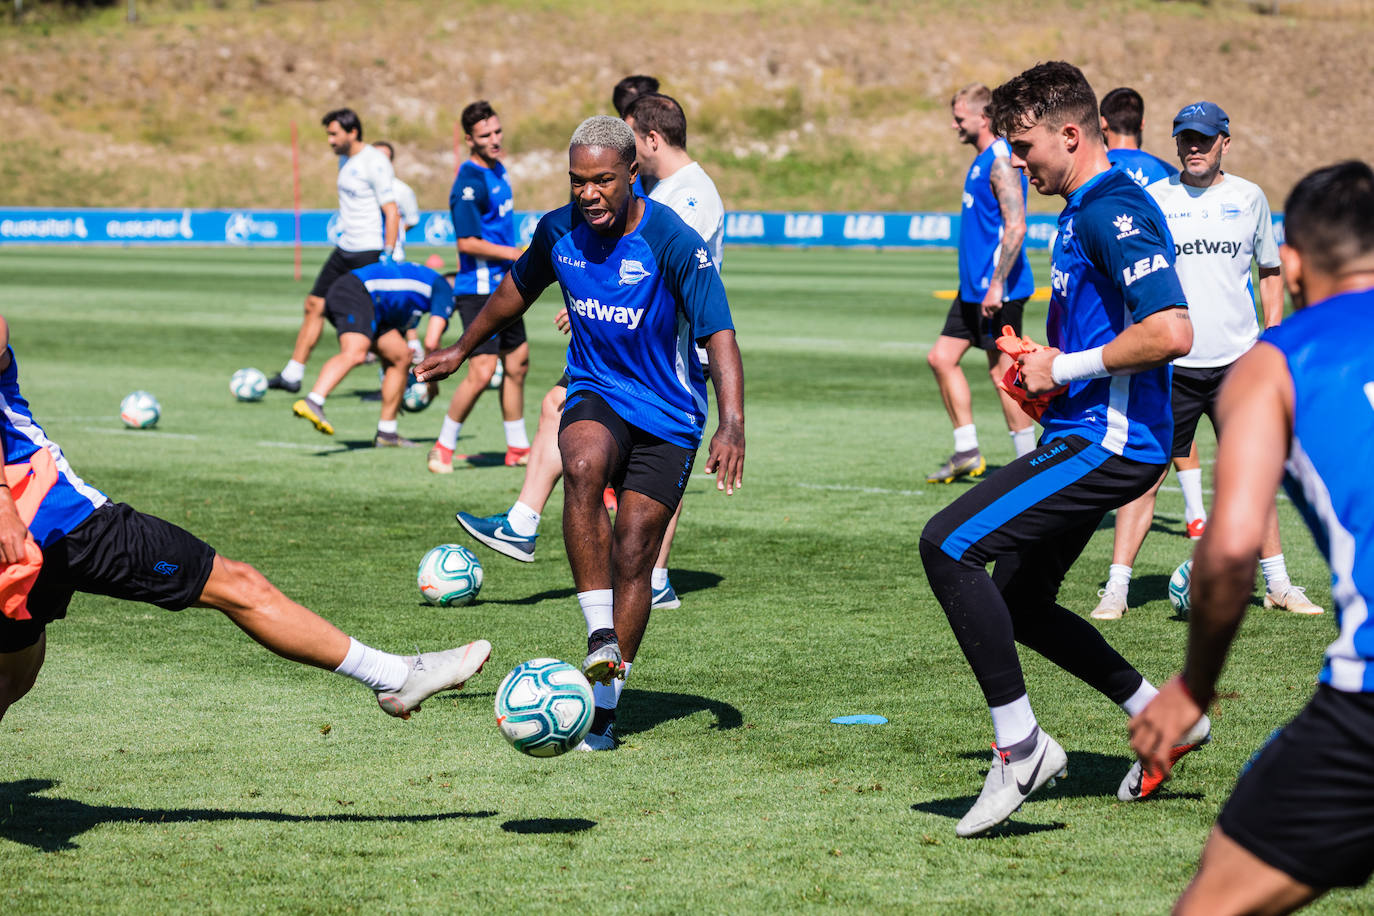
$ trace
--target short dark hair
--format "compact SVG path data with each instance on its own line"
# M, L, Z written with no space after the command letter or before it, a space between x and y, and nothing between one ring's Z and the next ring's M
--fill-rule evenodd
M395 150L393 145L388 141L382 140L378 140L371 145L386 150L389 159L391 159L394 163L395 155Z
M1138 141L1142 133L1144 102L1140 94L1130 87L1120 87L1112 90L1103 96L1099 108L1100 116L1105 119L1109 130L1116 134L1135 137Z
M617 83L613 90L612 100L613 106L619 115L623 117L629 105L637 96L652 93L657 93L660 87L660 81L655 77L641 74L626 76Z
M475 125L498 115L487 100L479 100L466 105L461 114L461 123L465 135L470 135Z
M360 118L351 108L341 108L329 112L324 115L321 121L322 126L328 127L330 123L337 121L345 133L356 131L358 140L363 140L363 128Z
M1284 205L1285 241L1320 273L1336 274L1353 261L1374 254L1374 170L1363 161L1349 160L1311 172L1299 181L1290 193Z
M1101 138L1097 100L1089 83L1077 67L1061 60L1036 65L996 88L992 94L990 117L994 132L1003 137L1028 129L1042 122L1047 128L1056 129L1071 121L1076 123L1087 133Z
M670 96L656 93L639 95L629 104L622 116L626 119L634 118L634 131L644 137L651 131L656 131L670 146L685 150L687 142L687 129L685 115L679 103Z

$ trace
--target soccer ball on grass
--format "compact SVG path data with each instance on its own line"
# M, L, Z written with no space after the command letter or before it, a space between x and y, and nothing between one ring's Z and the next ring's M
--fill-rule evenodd
M424 410L431 402L429 383L418 381L412 372L408 377L406 386L403 395L402 406L408 412L418 412Z
M430 549L420 561L417 578L417 582L422 596L427 603L437 606L458 606L472 603L480 591L483 581L483 569L477 557L465 547L455 544L443 544Z
M1171 604L1178 615L1187 617L1191 606L1190 588L1191 580L1192 558L1189 558L1179 565L1171 575L1168 586L1168 596Z
M537 757L550 757L562 754L578 745L590 729L594 713L594 702L591 687L582 673L570 664L553 658L538 658L519 665L504 678L497 690L495 700L496 722L503 736L520 752Z
M146 429L155 426L160 418L160 404L152 394L142 389L131 393L122 400L120 406L120 418L126 427L133 429Z
M247 402L258 401L263 398L267 390L267 379L264 373L255 368L243 368L235 372L231 378L229 387L231 392L237 400Z

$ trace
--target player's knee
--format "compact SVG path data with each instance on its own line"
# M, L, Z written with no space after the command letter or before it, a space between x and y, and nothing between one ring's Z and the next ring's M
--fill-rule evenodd
M565 398L565 389L555 388L546 394L541 402L541 413L540 420L541 424L547 421L557 424L561 415Z
M304 314L308 317L322 317L325 310L325 301L322 297L308 296L304 303Z
M938 348L932 348L927 354L927 362L931 369L937 374L943 374L949 371L957 365L957 360L951 360L948 354Z
M214 576L214 592L208 596L210 605L226 613L264 607L270 604L278 591L259 570L250 564L221 557L217 557L217 569Z
M0 664L0 718L8 708L28 693L34 686L40 666L31 664L17 665Z
M607 480L605 465L586 455L577 454L569 455L564 450L563 457L563 470L566 488L570 488L575 491L584 489L601 491L605 487Z
M494 363L470 361L468 370L467 381L481 388L485 388L490 382L494 374Z
M519 359L507 358L503 363L503 368L505 377L514 383L519 384L523 383L527 375L529 366L528 357Z

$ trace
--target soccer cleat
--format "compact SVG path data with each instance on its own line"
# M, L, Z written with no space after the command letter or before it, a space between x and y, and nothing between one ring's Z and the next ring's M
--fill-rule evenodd
M438 474L446 474L453 473L453 450L436 443L430 450L427 457L427 467L430 472Z
M412 712L419 711L421 703L437 693L461 688L467 680L482 670L491 653L491 643L481 639L453 649L421 654L406 659L410 669L402 688L393 692L377 691L377 700L382 710L387 714L407 720Z
M603 502L606 508L609 512L613 512L617 511L618 505L618 500L614 487L607 486L603 493Z
M961 837L973 837L986 832L1004 821L1019 808L1030 794L1067 774L1067 757L1062 747L1042 730L1038 730L1034 750L1020 761L1011 761L1009 752L993 746L994 754L983 788L973 806L957 825L954 832Z
M1191 521L1187 523L1186 530L1187 536L1193 540L1199 540L1202 536L1206 526L1206 520L1199 518Z
M533 562L537 534L527 536L518 534L510 527L506 513L485 517L479 517L460 511L455 516L459 524L478 541L494 550L511 558L523 562Z
M608 723L603 733L598 733L590 730L583 739L574 749L578 751L607 751L616 749L616 743L613 733L613 723Z
M1141 763L1138 759L1133 764L1118 788L1117 798L1125 802L1142 800L1153 794L1166 780L1162 775L1152 775L1145 772ZM1182 757L1210 742L1210 720L1205 714L1184 737L1183 741L1171 749L1169 754L1171 767L1177 764Z
M664 588L652 590L651 609L675 609L681 606L680 600L669 582L665 582Z
M322 406L318 406L303 398L293 402L292 411L295 416L308 420L319 431L327 435L334 435L334 428L327 418Z
M1269 609L1282 609L1296 614L1307 615L1319 615L1324 613L1324 609L1307 599L1304 588L1289 584L1282 592L1267 592L1264 601L1264 608Z
M986 462L978 449L968 451L956 452L939 468L927 475L926 482L935 483L949 483L960 477L978 477L986 471Z
M301 382L284 379L280 373L267 378L267 388L272 389L283 390L292 393L298 393L301 388Z
M594 631L588 638L588 653L582 665L582 673L590 682L608 685L616 678L624 678L624 664L614 629L604 628Z
M400 447L405 448L416 447L417 443L401 436L397 433L386 433L378 431L375 436L373 446L377 448L394 447Z
M1128 609L1127 598L1128 584L1109 581L1104 589L1098 590L1099 602L1090 615L1093 619L1104 620L1113 620L1120 619Z
M530 447L518 447L508 446L504 460L504 464L511 467L528 465L530 451Z

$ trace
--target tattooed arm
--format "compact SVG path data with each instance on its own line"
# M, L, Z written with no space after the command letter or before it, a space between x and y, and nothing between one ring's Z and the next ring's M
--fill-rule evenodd
M1012 166L1008 157L995 157L990 169L989 180L999 205L1003 226L1000 255L981 306L984 317L993 318L1002 306L1006 280L1020 255L1026 231L1025 202L1021 190L1019 171Z

